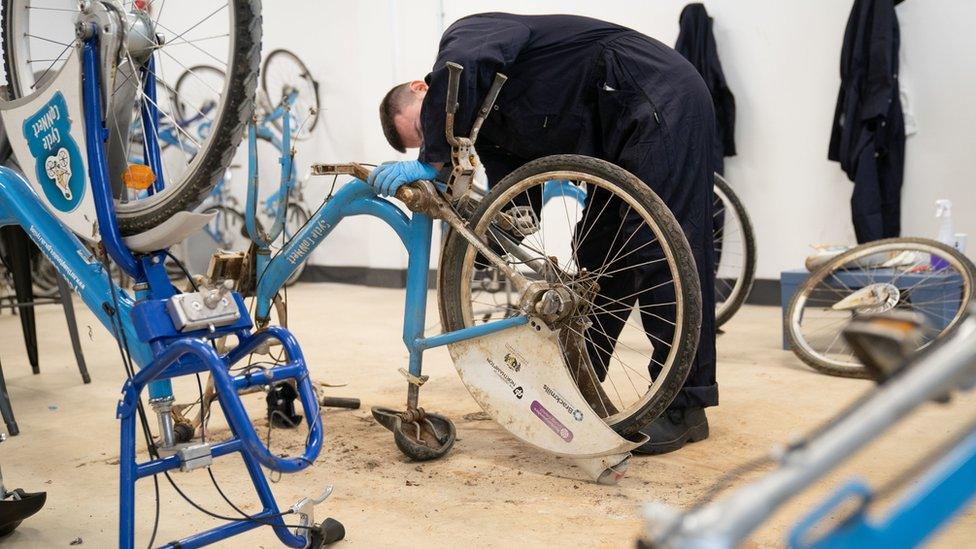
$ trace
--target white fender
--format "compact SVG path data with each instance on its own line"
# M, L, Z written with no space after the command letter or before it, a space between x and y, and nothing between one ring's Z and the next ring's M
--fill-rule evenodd
M557 455L574 458L578 465L597 481L611 484L623 476L629 452L645 441L632 442L620 437L592 410L580 392L563 358L556 333L535 318L527 324L450 345L449 349L460 377L472 396L491 417L516 437L534 446Z

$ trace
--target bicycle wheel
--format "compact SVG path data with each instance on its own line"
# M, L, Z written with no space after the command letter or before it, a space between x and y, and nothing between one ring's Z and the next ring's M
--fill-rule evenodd
M296 89L298 93L292 112L292 130L296 139L307 139L317 125L320 107L320 98L318 92L318 82L312 78L310 71L297 55L286 49L276 49L269 53L264 61L261 72L262 87L272 106L276 107L285 96L289 88ZM283 130L281 118L271 121L279 131Z
M165 3L123 3L131 36L122 42L118 72L106 112L109 135L107 146L109 171L116 199L116 214L123 234L130 235L150 229L181 211L196 207L219 179L236 151L253 108L260 54L261 32L260 2L256 0L232 0L219 6L193 0L175 0ZM128 164L133 136L131 129L133 103L148 112L158 111L160 126L149 130L159 133L166 122L179 129L173 98L157 97L155 104L144 95L141 84L151 61L154 65L153 75L167 85L179 70L204 62L215 63L230 74L222 88L209 90L217 106L205 116L213 128L206 140L176 130L185 146L195 148L195 154L163 158L164 173L155 175L166 183L164 188L150 196L125 189L121 176ZM2 13L3 55L12 100L35 93L39 84L52 78L71 54L76 43L75 23L80 18L79 3L73 0L50 0L44 7L34 6L30 0L4 0ZM108 3L94 2L94 9L103 11ZM130 45L141 41L142 51L130 50ZM158 35L164 38L162 45L154 39Z
M226 77L225 72L218 68L208 65L197 65L184 71L176 81L174 91L176 99L174 103L176 118L185 131L201 139L205 138L210 129L211 122L206 116L217 107L216 99L213 95L211 90L223 88Z
M572 294L575 308L557 325L564 358L581 391L595 412L620 434L632 434L661 413L681 388L697 349L701 320L701 294L695 264L682 230L664 203L638 178L611 163L576 155L556 155L532 161L500 181L469 217L469 226L496 249L508 263L531 279L542 279ZM441 261L439 292L443 327L449 332L494 319L474 315L483 304L476 299L479 273L489 265L458 233L448 235ZM565 180L586 190L584 201L568 196L555 197L542 207L542 188L549 180Z
M720 327L736 313L747 298L754 282L756 261L756 248L754 234L750 219L743 205L722 176L716 173L714 177L713 212L713 238L715 253L715 272L716 327Z
M293 203L287 205L285 223L283 232L286 242L290 241L297 233L300 229L306 225L309 219L309 213L300 205ZM306 262L302 261L294 272L285 282L285 286L289 286L293 284L298 280L305 268Z
M869 373L857 360L841 332L851 319L863 315L879 313L894 309L911 311L923 315L928 323L919 348L923 347L952 330L964 315L967 306L973 299L973 281L976 271L971 261L953 248L933 240L918 238L894 238L860 245L836 257L811 274L792 299L785 319L788 339L795 354L804 362L823 373L844 377L865 378Z

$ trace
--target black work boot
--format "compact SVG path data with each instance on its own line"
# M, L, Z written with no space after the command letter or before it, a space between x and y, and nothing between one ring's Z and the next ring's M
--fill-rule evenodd
M662 415L639 431L644 434L649 436L649 441L632 451L636 454L653 455L659 455L679 450L689 442L696 442L706 439L709 434L708 422L703 408L680 408L666 410Z

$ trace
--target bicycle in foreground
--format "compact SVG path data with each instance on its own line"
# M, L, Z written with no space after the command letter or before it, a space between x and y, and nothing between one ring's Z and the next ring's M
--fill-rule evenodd
M811 434L738 469L716 485L718 489L741 474L766 464L775 463L776 469L718 499L711 500L711 494L684 513L661 503L648 504L645 509L646 535L641 547L701 548L737 547L778 509L921 406L935 402L946 403L956 392L973 391L976 380L976 310L971 305L958 326L943 338L917 351L922 343L931 341L927 318L922 314L897 311L854 319L845 331L846 341L878 386ZM940 445L890 481L875 488L858 479L848 481L792 528L787 544L791 547L912 547L923 544L976 499L976 419L968 418Z

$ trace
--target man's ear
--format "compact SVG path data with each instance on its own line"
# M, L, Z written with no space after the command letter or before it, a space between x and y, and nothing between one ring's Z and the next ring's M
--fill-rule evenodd
M415 80L410 82L409 82L408 86L411 91L416 93L420 92L424 92L428 90L428 86L425 81L419 80Z

